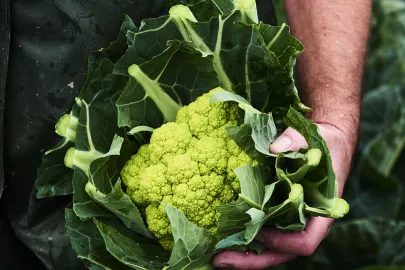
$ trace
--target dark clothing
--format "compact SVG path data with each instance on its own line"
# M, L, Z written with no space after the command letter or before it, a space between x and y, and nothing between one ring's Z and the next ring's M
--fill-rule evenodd
M22 269L28 263L31 269L82 269L82 265L70 248L64 225L64 208L68 206L71 200L70 196L39 200L35 198L34 182L43 151L53 146L58 139L54 132L54 125L61 115L69 111L85 78L87 65L87 57L90 52L106 46L116 38L125 14L129 15L138 26L143 18L167 15L168 9L165 0L88 0L84 1L40 0L0 0L0 116L3 120L0 124L1 131L5 136L0 147L0 190L5 179L5 189L1 198L0 227L0 269ZM260 19L268 23L274 24L274 17L270 0L257 0ZM10 45L7 38L11 32ZM5 172L3 177L3 155ZM5 96L5 106L2 105Z

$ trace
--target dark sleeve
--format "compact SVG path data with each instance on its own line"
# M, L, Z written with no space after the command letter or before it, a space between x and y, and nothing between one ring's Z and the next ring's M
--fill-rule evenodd
M9 51L10 33L9 0L0 1L0 197L1 199L4 186L3 146L3 125L4 103L7 74L8 65Z
M34 255L15 235L9 223L2 201L0 200L0 270L11 269L23 269L28 264L32 270L43 269L43 267L39 262ZM2 196L4 185L4 171L3 148L3 137L4 131L3 127L4 105L5 91L6 87L8 66L10 38L10 17L9 0L2 0L0 3L0 199ZM21 258L25 258L22 261Z

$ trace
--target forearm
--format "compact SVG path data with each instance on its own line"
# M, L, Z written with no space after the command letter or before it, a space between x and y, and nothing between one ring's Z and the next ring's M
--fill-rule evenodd
M304 103L312 108L313 112L309 115L314 122L330 124L335 126L344 132L354 146L357 136L357 131L359 122L362 73L368 37L371 12L371 0L357 0L351 1L337 0L333 1L321 0L285 0L285 7L288 23L290 25L292 34L298 38L305 46L305 51L297 59L298 83L299 91Z

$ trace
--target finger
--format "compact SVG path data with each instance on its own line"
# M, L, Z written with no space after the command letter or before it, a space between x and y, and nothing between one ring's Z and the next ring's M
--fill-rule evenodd
M253 252L244 253L240 252L230 251L225 251L220 253L215 256L213 260L213 264L216 269L238 269L243 270L247 269L251 270L258 269L264 269L272 266L276 266L293 259L296 257L295 255L282 253L269 250L267 250L259 255Z
M298 232L285 232L273 228L263 227L258 234L256 238L259 242L263 243L269 249L301 256L310 256L329 233L329 229L334 219L319 217L314 217L309 219L305 230Z
M270 152L277 154L282 152L291 151L297 151L302 148L308 148L308 145L305 139L300 133L295 130L291 128L287 128L270 146Z

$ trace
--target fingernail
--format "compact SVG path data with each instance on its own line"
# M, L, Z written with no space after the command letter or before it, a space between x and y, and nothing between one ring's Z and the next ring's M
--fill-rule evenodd
M284 135L275 140L271 145L272 149L278 152L283 152L289 150L293 142L292 138L290 136Z
M225 270L234 270L237 269L232 266L233 265L225 264L219 264L216 269Z

